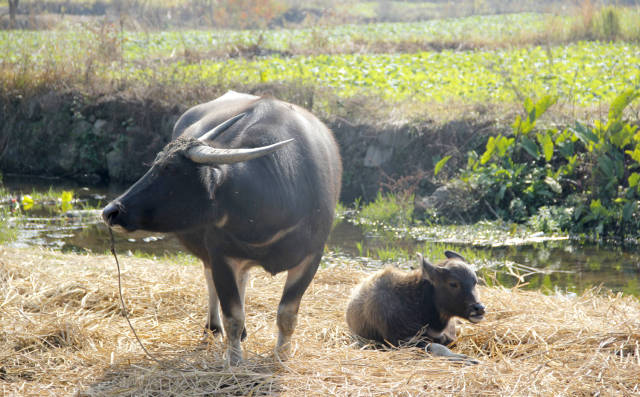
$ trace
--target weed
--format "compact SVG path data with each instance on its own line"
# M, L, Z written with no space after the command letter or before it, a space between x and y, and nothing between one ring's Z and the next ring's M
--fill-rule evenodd
M392 226L407 226L411 224L414 206L414 195L398 194L394 195L390 194L384 194L379 192L375 200L372 202L363 206L357 215L368 224L382 224Z

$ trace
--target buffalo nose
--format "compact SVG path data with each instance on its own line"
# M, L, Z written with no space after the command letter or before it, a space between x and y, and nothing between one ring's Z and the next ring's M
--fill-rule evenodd
M481 303L476 303L472 305L472 310L476 312L478 314L484 314L485 312L485 306Z
M115 220L118 216L120 211L120 206L115 202L111 202L105 207L104 208L102 212L102 216L105 223L109 226L113 226L115 222Z

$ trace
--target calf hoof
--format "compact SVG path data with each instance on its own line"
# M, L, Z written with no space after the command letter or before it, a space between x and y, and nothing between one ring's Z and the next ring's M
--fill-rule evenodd
M437 343L431 343L426 346L425 350L432 355L446 358L447 360L457 362L461 362L468 365L473 364L479 364L479 361L468 356L463 354L458 354L453 352L445 346Z

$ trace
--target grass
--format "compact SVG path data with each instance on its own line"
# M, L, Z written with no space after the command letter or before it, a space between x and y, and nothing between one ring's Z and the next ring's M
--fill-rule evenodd
M124 260L124 293L133 323L145 344L161 362L154 362L145 357L120 314L112 257L67 255L37 249L27 250L0 248L0 304L0 386L5 394L34 395L52 394L105 395L194 395L198 394L277 395L416 395L420 394L531 395L585 394L630 395L640 392L640 304L636 298L591 290L576 297L543 294L512 289L480 287L481 300L489 307L486 321L476 325L463 322L453 350L480 359L480 365L467 367L432 358L417 349L382 351L363 348L351 337L342 317L351 288L368 273L354 268L334 267L320 270L304 298L294 340L294 357L282 364L273 359L271 349L275 342L275 312L284 280L281 274L274 278L256 270L247 295L247 320L246 361L236 369L223 366L223 345L214 338L207 344L200 343L206 304L205 284L199 267L175 266L132 257Z

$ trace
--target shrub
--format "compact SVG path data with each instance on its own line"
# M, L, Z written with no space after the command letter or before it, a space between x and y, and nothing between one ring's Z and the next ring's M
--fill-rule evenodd
M536 130L536 120L556 101L551 97L545 97L535 104L528 99L525 103L526 116L516 118L510 135L499 135L489 138L484 153L480 156L472 152L469 157L467 169L460 178L469 184L484 202L492 206L494 215L499 218L520 222L528 221L546 231L560 228L574 232L591 234L595 237L637 235L640 228L640 217L637 210L640 202L640 135L638 128L623 118L625 108L640 96L640 92L632 89L623 92L612 102L606 121L596 121L593 126L576 123L574 127L560 131L556 129Z

